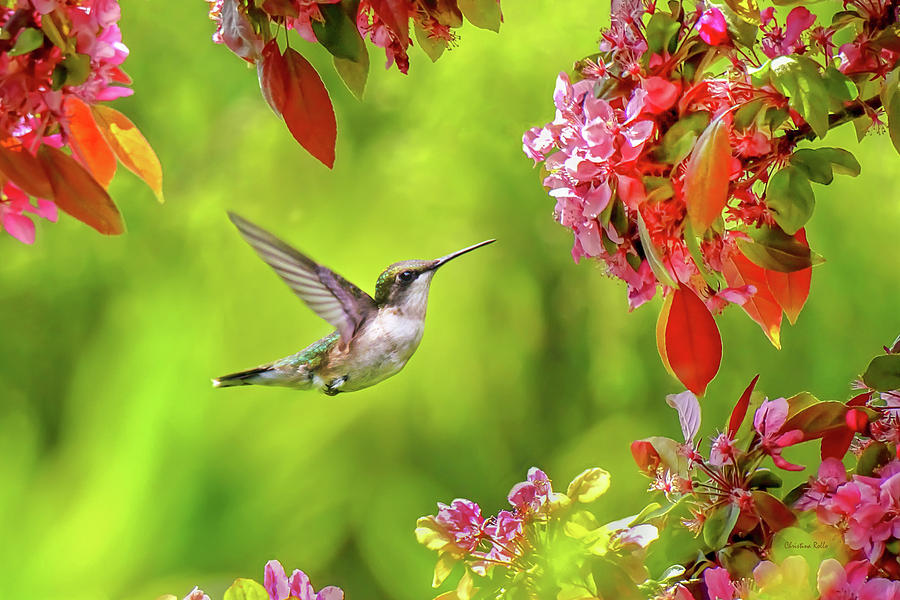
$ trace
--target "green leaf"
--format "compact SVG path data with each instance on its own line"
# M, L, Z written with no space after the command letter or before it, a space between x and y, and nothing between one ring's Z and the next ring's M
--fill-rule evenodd
M852 80L842 73L832 65L829 65L825 71L824 80L826 89L833 98L841 102L848 102L856 98L858 91Z
M800 392L786 399L789 408L788 413L788 418L790 418L802 411L820 402L820 400L812 394L808 392Z
M801 170L805 176L814 182L827 185L833 181L833 171L854 176L860 175L860 165L853 155L844 149L836 148L818 148L816 149L801 149L794 152L791 156L791 164Z
M740 130L745 129L755 122L759 114L768 102L763 98L759 98L743 104L735 113L734 118L734 128Z
M269 600L268 593L262 585L252 579L239 578L227 589L222 600Z
M777 172L770 179L767 189L765 201L773 215L776 222L786 234L792 235L805 225L812 215L815 204L815 198L809 180L799 168L788 166Z
M754 45L757 34L759 30L758 26L745 20L734 11L726 0L709 0L707 4L717 7L722 13L725 19L730 37L745 46L750 47Z
M367 53L364 42L355 24L346 13L340 4L320 4L318 7L325 21L312 20L312 27L318 41L323 46L335 57L346 59L359 63Z
M678 285L667 269L664 264L659 250L652 241L640 212L638 211L637 219L638 223L639 238L646 258L654 274L659 281L664 284L671 287L678 287Z
M628 523L628 528L643 523L648 517L648 515L655 513L663 507L657 502L652 502L646 506Z
M869 476L873 476L876 469L888 463L893 459L893 454L887 446L882 442L873 442L867 446L860 456L855 471L856 475Z
M813 252L800 241L777 228L761 227L751 233L752 241L738 239L738 245L743 254L753 263L766 269L788 273L801 270L817 264L821 264L824 260L821 256Z
M346 86L357 99L361 100L365 90L369 68L368 54L365 54L365 62L359 62L333 57L334 66Z
M73 86L77 86L86 82L90 74L90 56L83 54L74 54L67 57L57 65L65 68L65 77L63 85Z
M654 160L670 164L678 164L689 154L701 132L705 131L710 119L710 114L704 111L689 114L672 125L666 132L660 145L654 150L653 155Z
M448 552L440 554L439 559L435 566L432 586L436 588L440 586L443 582L450 574L454 566L461 560Z
M694 262L705 281L712 289L717 289L723 287L724 279L708 269L703 259L698 239L691 225L689 220L685 220L683 224L684 231L683 231L685 243Z
M706 545L713 550L717 550L723 547L726 543L736 524L740 514L740 509L736 504L728 502L728 504L720 505L713 509L708 515L703 527L703 538Z
M775 473L768 469L762 468L758 468L751 477L748 483L748 489L763 489L780 488L783 484L782 479Z
M53 13L41 16L41 28L47 38L56 46L65 52L67 48L67 42L60 32L53 17Z
M900 389L900 353L875 357L869 364L862 378L864 383L871 388L880 391L890 391Z
M459 0L458 3L459 8L467 20L477 27L494 31L499 32L502 16L499 4L494 0Z
M897 152L900 153L900 93L894 93L889 105L886 107L886 111L888 122L888 129L890 138Z
M672 16L662 11L657 11L651 17L646 26L645 35L648 44L649 54L662 54L664 50L674 52L677 46L677 35L680 29L680 24L672 18Z
M789 418L782 427L782 431L800 430L804 433L806 439L816 438L833 429L846 427L845 416L848 409L843 403L835 401L822 401L807 407L801 410Z
M574 478L568 487L567 494L572 500L584 503L592 502L601 496L609 489L610 483L610 474L605 470L598 468L591 468L584 471Z
M435 63L447 47L447 42L443 40L435 38L429 36L428 32L424 30L420 24L416 21L414 28L415 36L421 48L432 61Z
M824 79L819 72L818 65L809 58L802 56L781 56L771 60L770 81L778 91L788 98L790 107L797 111L809 124L815 133L821 138L827 133L829 127L828 118L830 96Z
M17 56L26 54L35 50L43 45L44 41L44 34L40 30L32 28L26 28L20 32L13 47L7 53L8 56Z
M832 27L839 29L845 27L854 22L863 20L862 16L857 12L848 10L839 11L832 16Z

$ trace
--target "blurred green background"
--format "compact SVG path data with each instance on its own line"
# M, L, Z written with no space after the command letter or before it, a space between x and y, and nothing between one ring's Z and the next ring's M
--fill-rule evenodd
M167 205L160 206L137 179L123 170L111 188L130 229L121 238L105 238L65 215L57 225L41 223L34 248L0 235L0 560L5 598L134 599L186 593L197 583L217 598L238 575L260 579L268 558L308 571L315 585L339 584L350 598L428 599L434 555L417 545L412 533L417 516L434 512L436 502L467 496L494 512L531 465L541 465L561 488L586 466L610 469L614 485L599 507L608 521L637 511L646 500L628 450L632 439L658 434L678 436L677 420L663 397L681 390L665 373L655 352L654 329L659 299L629 315L622 283L605 278L596 263L572 264L571 235L551 220L552 204L519 144L524 129L551 120L554 76L594 48L606 3L565 0L504 1L505 21L500 35L465 27L459 46L434 65L415 49L409 77L382 70L383 53L374 50L366 100L359 104L343 87L322 50L296 43L320 70L335 102L339 131L336 168L331 173L300 149L260 97L255 72L211 41L205 3L132 0L123 7L122 30L132 53L125 65L137 94L115 104L138 123L163 160ZM734 400L756 372L770 397L808 389L823 398L846 399L849 381L900 331L897 231L900 220L900 162L886 136L869 137L859 147L847 126L830 135L830 145L848 144L863 164L863 175L820 188L809 240L829 261L815 271L812 296L796 327L786 327L780 353L738 308L718 319L726 342L722 369L705 399L705 434L723 422ZM329 331L251 251L225 217L228 208L258 222L369 291L382 267L398 259L431 258L492 236L498 243L454 263L435 278L423 344L402 373L369 390L335 397L268 388L211 389L209 378L289 354ZM787 458L814 458L816 449L790 450Z

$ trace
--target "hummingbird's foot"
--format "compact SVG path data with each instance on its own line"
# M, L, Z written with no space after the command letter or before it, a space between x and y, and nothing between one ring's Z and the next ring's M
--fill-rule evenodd
M331 396L337 395L341 391L340 388L350 377L346 375L335 379L328 383L328 385L322 390L326 395Z

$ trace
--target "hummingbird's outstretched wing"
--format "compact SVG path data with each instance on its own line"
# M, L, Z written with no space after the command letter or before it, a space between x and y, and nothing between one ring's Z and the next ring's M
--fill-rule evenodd
M245 239L265 262L282 278L310 309L338 330L342 345L346 346L362 322L372 313L378 311L375 302L368 294L329 269L319 264L268 232L233 213L229 212L228 216Z

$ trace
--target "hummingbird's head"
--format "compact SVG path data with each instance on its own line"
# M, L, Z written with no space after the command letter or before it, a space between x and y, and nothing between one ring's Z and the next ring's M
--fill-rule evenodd
M438 268L455 258L482 246L489 244L496 240L491 239L463 249L440 258L432 260L409 260L392 264L380 275L376 283L375 300L379 306L391 305L424 313L431 281Z

